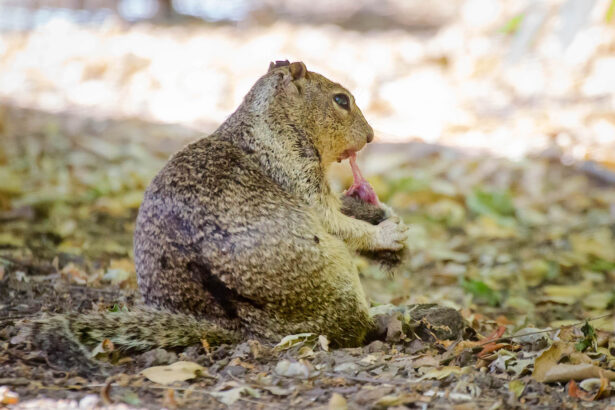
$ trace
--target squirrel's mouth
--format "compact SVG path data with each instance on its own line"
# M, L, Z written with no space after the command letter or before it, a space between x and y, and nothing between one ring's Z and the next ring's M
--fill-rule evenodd
M356 150L348 149L350 150L345 150L337 159L338 164L341 161L349 158L352 156L356 155Z

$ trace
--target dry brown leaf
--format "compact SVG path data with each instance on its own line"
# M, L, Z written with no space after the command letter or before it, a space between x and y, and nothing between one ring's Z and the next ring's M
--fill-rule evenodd
M574 345L560 342L554 342L551 347L544 351L541 355L536 358L534 365L534 370L532 376L534 379L541 382L545 380L545 375L548 370L557 364L563 355L572 353L574 350Z
M86 272L82 269L73 263L71 262L62 268L60 273L64 277L73 282L81 285L86 284L88 280L88 276Z
M446 366L439 369L434 369L429 371L417 380L420 381L427 379L436 379L440 380L445 378L452 374L458 375L463 374L467 372L469 368L467 367L462 368L458 366Z
M178 362L165 366L154 366L143 370L141 374L151 381L162 384L170 384L177 381L183 381L193 379L202 375L207 375L207 369L193 362L185 361L178 361Z
M601 375L610 380L615 380L615 372L602 369L597 365L583 363L585 364L577 364L573 365L569 364L558 364L550 368L545 371L542 379L537 379L535 380L547 383L552 382L563 382L571 380L581 380L591 378L601 377Z
M113 401L110 396L111 386L112 388L112 383L109 381L102 387L100 392L100 396L102 400L105 405L109 405L113 404Z
M178 407L179 407L179 403L177 401L175 397L175 390L171 389L167 389L164 394L163 401L163 406L166 408L174 409Z
M91 355L94 358L100 354L105 354L113 352L115 349L115 347L113 343L110 339L105 339L102 341L92 350Z
M208 340L204 338L202 339L201 340L201 344L203 348L207 355L211 353L211 348L209 342L207 341Z
M569 396L581 399L587 401L593 401L601 397L605 391L608 391L609 385L609 381L601 372L600 383L597 392L593 394L585 391L579 388L574 380L571 380L568 384L568 392Z

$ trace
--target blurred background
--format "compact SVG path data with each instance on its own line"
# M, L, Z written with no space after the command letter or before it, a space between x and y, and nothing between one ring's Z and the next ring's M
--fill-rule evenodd
M278 59L303 60L310 70L317 71L349 87L383 142L417 140L490 150L498 155L517 157L555 147L575 159L594 159L610 165L615 149L615 8L612 0L431 0L343 1L263 0L0 0L0 97L5 103L52 112L70 111L89 116L121 118L136 117L150 121L181 124L206 132L213 131L236 106L255 80L266 71L269 61Z
M19 272L53 272L73 283L96 286L110 282L133 290L132 239L133 222L145 188L170 155L182 145L212 131L237 107L246 92L274 59L304 60L307 67L347 86L376 132L376 142L360 157L363 168L382 200L390 202L411 226L411 257L403 273L392 281L372 267L362 267L368 292L375 301L396 303L438 301L460 307L493 308L517 322L553 323L605 311L615 302L615 238L615 0L267 0L0 0L0 265L19 283ZM334 182L340 191L351 183L347 163L334 170Z

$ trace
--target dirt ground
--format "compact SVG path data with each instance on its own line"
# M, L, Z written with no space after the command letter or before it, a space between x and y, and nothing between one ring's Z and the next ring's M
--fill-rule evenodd
M277 347L253 341L213 348L199 345L180 351L125 352L103 345L94 354L102 366L95 372L61 369L49 362L49 355L19 338L20 322L44 313L125 309L140 304L132 261L132 230L143 190L171 152L200 135L186 128L133 121L95 121L76 116L52 114L6 107L0 108L0 290L0 400L10 408L227 408L458 408L605 408L615 406L615 343L613 310L615 295L615 189L600 171L591 175L579 167L565 167L555 158L538 158L516 162L469 154L429 144L375 145L361 155L361 165L380 198L396 208L410 226L410 258L394 279L358 258L364 286L374 304L438 303L458 309L473 331L460 340L420 341L408 330L361 348L329 350L326 340L315 335L292 336ZM190 379L169 384L157 383L140 373L147 368L191 361ZM341 190L350 184L348 165L342 164L333 170L333 185ZM584 319L603 317L583 327ZM406 321L402 317L388 329Z

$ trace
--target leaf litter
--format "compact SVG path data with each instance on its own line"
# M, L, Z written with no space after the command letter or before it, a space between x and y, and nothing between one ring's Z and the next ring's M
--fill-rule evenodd
M615 357L613 306L615 295L614 187L547 158L535 158L520 162L474 156L444 148L434 150L422 144L407 144L404 158L394 170L374 172L396 155L383 146L372 146L360 158L379 197L395 206L410 226L411 255L402 272L394 279L358 259L367 293L375 304L374 313L390 310L385 304L403 305L435 302L458 309L475 333L464 340L421 341L404 332L408 318L386 322L395 337L359 348L329 350L325 336L312 334L287 335L276 347L251 341L235 346L208 347L204 344L173 352L160 349L140 354L119 351L105 341L92 352L112 375L92 371L86 378L47 367L44 352L28 350L28 344L9 342L17 333L16 320L43 312L102 310L122 311L138 303L134 267L131 261L131 238L137 204L123 199L144 188L166 158L166 154L147 152L145 142L132 131L154 125L118 122L106 127L125 131L107 136L120 142L128 134L136 155L127 154L120 158L92 154L86 142L72 144L82 131L94 135L78 119L19 110L4 118L12 132L4 137L1 168L19 178L19 184L0 194L1 213L13 216L0 221L4 235L0 237L0 296L0 369L3 400L24 405L41 397L78 403L96 397L93 403L152 408L171 404L186 408L238 406L242 408L320 406L332 408L411 405L542 406L564 408L578 399L601 408L613 400ZM333 170L334 185L347 186L351 178L348 168L338 167ZM112 186L108 175L122 175L128 169L139 170L127 180ZM44 186L48 195L44 197L27 187ZM180 129L176 135L198 137ZM105 123L96 126L104 133ZM601 320L583 322L601 316Z

